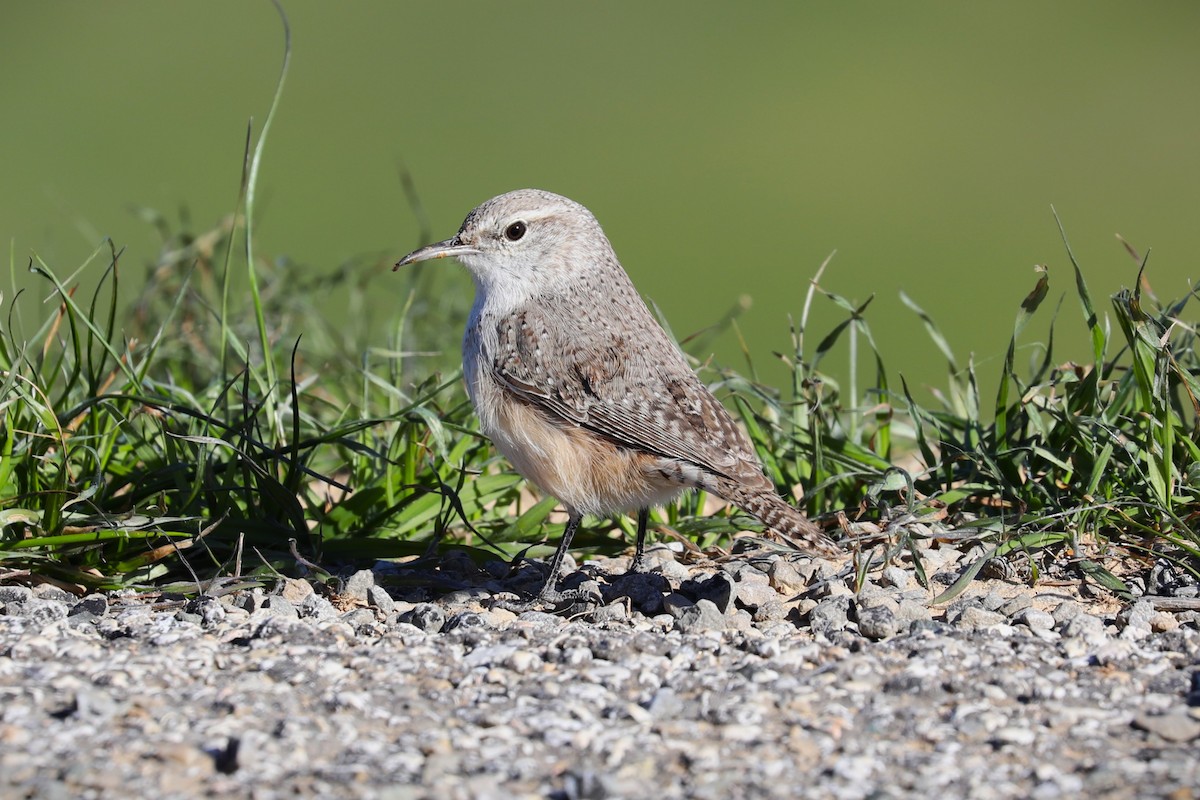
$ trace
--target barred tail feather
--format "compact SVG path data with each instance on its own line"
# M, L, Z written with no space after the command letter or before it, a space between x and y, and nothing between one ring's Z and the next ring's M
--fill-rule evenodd
M754 491L738 486L725 498L758 519L769 528L783 536L800 549L813 555L835 557L841 554L840 548L814 523L772 491Z

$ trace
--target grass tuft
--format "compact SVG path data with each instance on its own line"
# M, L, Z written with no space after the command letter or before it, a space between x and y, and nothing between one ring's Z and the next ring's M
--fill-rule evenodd
M66 279L37 257L28 263L54 303L32 331L25 331L35 293L14 295L0 319L0 579L49 580L75 590L162 585L208 591L228 578L238 582L304 572L303 561L326 565L382 558L422 558L442 547L459 547L479 559L512 558L531 543L555 534L554 501L532 495L478 434L452 358L406 349L411 330L439 331L436 353L454 353L452 312L430 299L432 273L412 272L406 301L383 346L370 347L324 318L318 298L340 291L360 303L368 282L387 270L384 258L360 259L298 291L284 260L257 264L265 291L255 296L229 288L249 278L230 274L244 229L236 216L203 233L166 233L160 255L127 314L117 304L124 254L107 241ZM809 514L837 519L857 555L858 579L903 553L968 535L988 548L963 579L967 580L990 559L1021 552L1042 572L1057 563L1115 591L1128 591L1120 576L1160 558L1196 575L1200 548L1196 531L1200 403L1194 327L1182 321L1189 298L1160 305L1150 291L1142 258L1134 289L1113 293L1109 317L1099 315L1077 264L1073 286L1095 349L1083 363L1058 360L1052 343L1028 346L1021 338L1050 295L1050 272L1043 267L1017 309L989 419L984 418L975 367L960 367L934 320L908 298L949 369L931 407L918 405L902 375L895 382L878 351L865 310L822 288L818 271L784 358L793 374L786 394L727 369L703 365L700 372L740 416L770 476L783 493L795 492ZM657 531L692 538L701 547L727 547L749 521L732 508L705 514L706 497L691 495L654 516ZM611 552L627 546L632 524L624 519L597 522L579 537L580 549ZM820 368L838 352L849 352L848 373L874 375L868 389L844 388ZM843 320L818 337L809 332L807 311L820 300L843 311ZM80 288L91 273L96 285L86 297ZM287 366L273 378L267 362Z

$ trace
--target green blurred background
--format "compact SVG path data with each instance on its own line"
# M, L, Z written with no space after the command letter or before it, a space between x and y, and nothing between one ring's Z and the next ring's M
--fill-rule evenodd
M903 288L939 320L962 362L973 351L986 374L997 373L1018 304L1034 283L1033 264L1049 264L1053 296L1072 291L1073 277L1050 208L1056 206L1101 309L1113 291L1132 284L1137 268L1113 236L1118 232L1143 252L1152 246L1149 280L1164 299L1183 295L1200 251L1200 4L1095 2L915 3L413 3L283 0L293 29L293 64L261 172L258 253L289 257L316 276L362 253L397 257L421 242L397 175L401 161L409 168L437 239L452 234L470 207L504 190L533 185L566 194L594 210L640 290L659 305L679 337L714 323L744 294L754 299L740 323L765 379L784 380L769 352L787 348L787 315L799 313L809 277L829 253L838 251L822 285L859 301L878 295L867 314L891 371L940 386L944 365L897 294ZM11 250L18 283L33 252L66 275L107 236L126 247L126 286L157 253L157 235L129 209L148 205L174 216L185 206L196 228L207 228L234 209L247 121L264 117L282 58L282 31L272 5L248 0L7 2L0 13L0 238ZM367 339L382 345L388 316L404 299L404 281L381 268L373 279ZM1058 359L1088 357L1077 302L1069 294L1058 330ZM736 338L728 333L714 343L719 362L741 366ZM817 307L820 334L842 316L822 301ZM457 269L448 289L470 295L469 278ZM1042 339L1050 316L1044 312L1026 339Z

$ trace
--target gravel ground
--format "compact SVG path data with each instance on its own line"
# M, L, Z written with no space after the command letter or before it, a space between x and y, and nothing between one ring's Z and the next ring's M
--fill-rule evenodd
M624 559L592 561L566 581L603 595L605 603L565 615L495 608L504 565L473 566L454 555L425 572L389 564L351 575L336 595L320 596L305 581L287 580L272 595L256 590L191 600L126 594L74 596L52 586L0 586L0 796L5 798L250 797L511 798L971 797L975 798L1196 797L1200 776L1200 622L1194 585L1177 587L1176 597L1144 597L1131 605L1080 594L1078 583L978 581L948 607L931 607L928 600L955 579L966 559L952 548L924 551L934 591L921 589L904 563L886 569L855 594L846 583L846 565L764 554L689 563L660 547L652 575L623 575ZM539 575L529 566L515 579L535 586Z

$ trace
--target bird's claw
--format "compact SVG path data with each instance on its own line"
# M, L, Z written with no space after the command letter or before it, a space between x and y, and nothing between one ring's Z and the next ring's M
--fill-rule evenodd
M521 600L497 600L493 606L518 614L534 610L563 615L568 615L581 611L589 610L603 604L603 598L593 591L581 588L575 589L559 590L547 585L536 596Z

